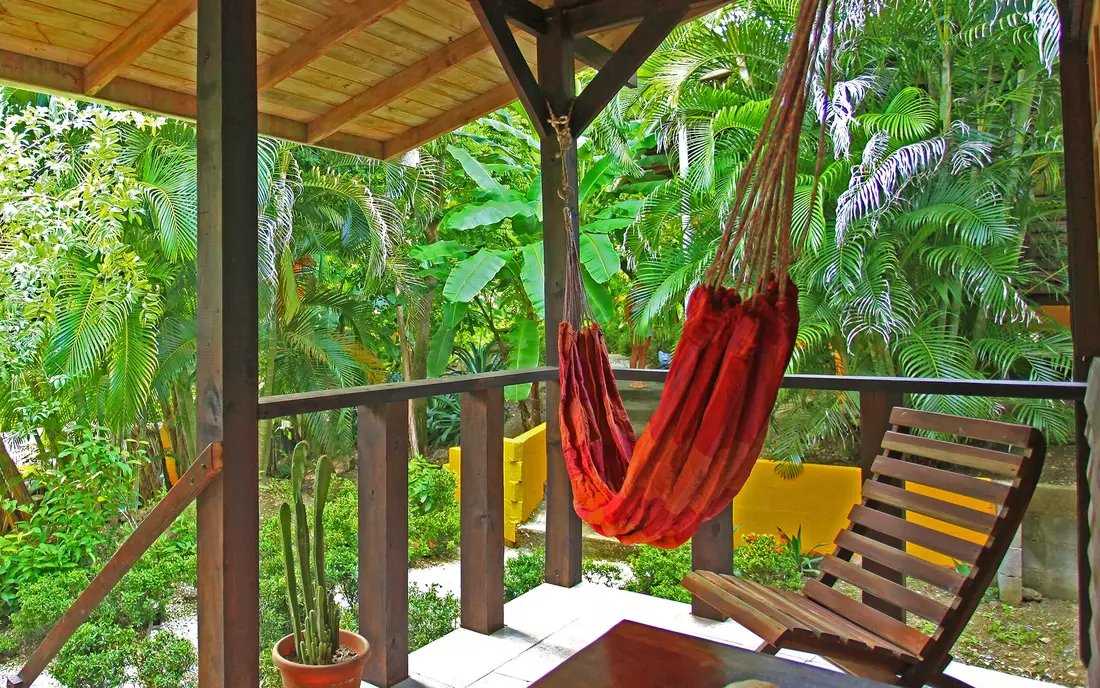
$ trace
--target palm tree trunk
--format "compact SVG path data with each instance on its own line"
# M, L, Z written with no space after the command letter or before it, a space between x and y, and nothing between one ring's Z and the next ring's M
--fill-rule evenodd
M412 354L407 334L405 312L404 307L400 304L401 288L396 286L395 293L398 298L398 303L396 307L396 315L403 379L408 381L413 379ZM414 408L410 400L409 405L408 419L410 450L414 455L422 455L423 451L415 421Z
M425 292L420 301L413 325L413 334L414 340L412 350L411 379L425 379L427 375L427 366L431 335L431 317L437 281L434 277L428 277L425 282ZM428 398L410 400L410 422L417 437L421 439L426 450L428 441L427 420ZM438 241L438 227L434 224L429 224L425 229L425 244L430 245Z
M3 490L0 494L5 494L20 504L25 505L31 503L30 493L19 469L7 449L2 436L0 436L0 476L3 480Z
M259 441L259 456L260 466L268 477L273 476L275 464L272 458L272 449L271 444L275 420L269 419L261 422ZM265 356L264 380L262 396L269 396L273 394L274 390L276 359L278 336L275 323L272 323L267 350Z

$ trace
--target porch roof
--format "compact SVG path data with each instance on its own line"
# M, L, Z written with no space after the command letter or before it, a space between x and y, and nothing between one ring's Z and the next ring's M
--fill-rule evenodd
M260 133L375 158L392 158L513 102L517 94L469 2L464 0L261 0L257 11ZM0 5L0 82L188 119L196 116L197 0L5 0ZM575 41L577 64L600 68L630 34L644 9L659 6L661 0L574 4L574 24L587 22L600 31ZM507 7L520 50L535 74L541 8L525 0L509 0ZM697 16L720 4L702 1L688 17Z

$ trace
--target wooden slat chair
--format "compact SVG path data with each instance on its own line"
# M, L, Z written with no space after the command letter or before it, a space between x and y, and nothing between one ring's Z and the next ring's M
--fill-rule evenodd
M820 578L809 580L799 594L783 591L731 576L699 571L688 574L682 584L702 600L765 640L759 651L773 653L785 648L819 654L847 672L893 684L911 687L957 688L968 685L942 672L951 659L949 653L983 597L1011 543L1038 482L1045 454L1045 440L1040 432L1028 426L894 408L890 420L894 427L883 438L881 455L873 462L872 477L863 484L863 502L853 507L848 528L837 535L835 553L822 559ZM841 579L883 601L937 624L931 636L832 588ZM942 588L954 596L949 606L878 575L884 567ZM906 510L987 535L984 546L905 519ZM905 483L914 483L996 505L995 515L906 489ZM903 550L907 542L945 555L970 567L966 576L951 567L933 564ZM1003 446L1003 450L912 435L914 428ZM995 475L996 482L951 471L950 465L966 467ZM862 566L851 563L858 553Z

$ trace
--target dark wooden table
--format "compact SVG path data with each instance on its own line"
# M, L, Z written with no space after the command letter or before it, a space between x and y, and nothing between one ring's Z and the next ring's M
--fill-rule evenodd
M533 684L529 688L722 688L731 682L754 679L772 682L781 688L883 688L884 684L781 659L708 640L623 620L602 636Z

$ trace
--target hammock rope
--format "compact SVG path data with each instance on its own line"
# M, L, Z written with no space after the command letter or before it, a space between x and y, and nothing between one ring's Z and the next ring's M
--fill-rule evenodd
M834 0L802 0L790 48L759 136L737 182L734 200L708 270L690 296L686 322L657 409L640 438L635 436L618 391L601 329L591 317L581 273L578 226L571 210L574 191L568 180L567 157L572 146L571 113L549 118L557 137L563 177L559 189L568 244L564 316L558 332L561 399L559 414L563 451L578 515L597 531L626 543L674 547L688 540L702 522L720 513L740 490L759 455L782 378L793 351L798 325L797 289L788 276L792 256L791 231L801 132L818 58L825 42L825 102L804 239L810 226L825 154L824 130L832 78Z

